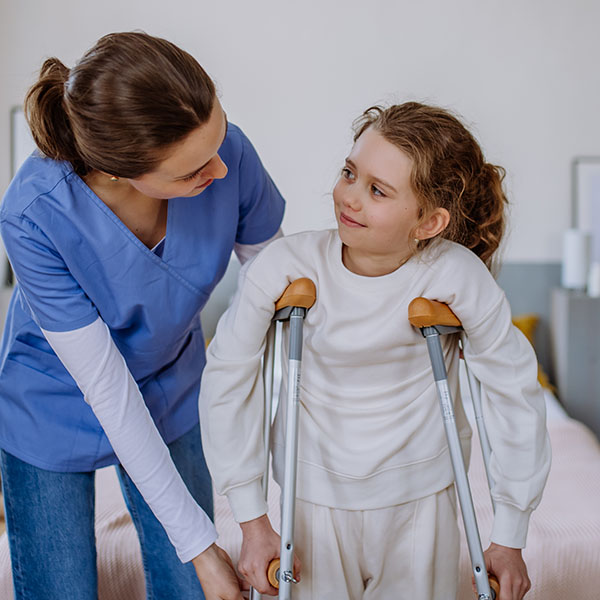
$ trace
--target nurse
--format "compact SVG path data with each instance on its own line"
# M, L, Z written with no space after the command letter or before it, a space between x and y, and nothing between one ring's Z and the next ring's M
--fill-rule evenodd
M96 553L94 535L94 471L103 466L117 464L122 490L140 538L148 598L201 598L216 599L242 599L229 557L215 543L210 478L204 461L198 423L197 401L205 358L200 312L226 268L233 248L244 261L279 233L285 203L241 129L228 122L210 78L190 55L166 41L138 32L110 34L100 39L70 71L56 58L47 59L24 104L38 151L28 158L7 190L0 211L1 232L17 281L8 312L0 357L0 436L2 480L16 599L97 598Z

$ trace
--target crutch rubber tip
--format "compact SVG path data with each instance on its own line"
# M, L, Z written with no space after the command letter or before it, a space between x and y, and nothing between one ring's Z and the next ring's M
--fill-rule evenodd
M279 582L278 575L280 564L280 559L277 558L272 560L269 564L267 571L267 578L269 582L274 588L279 589Z
M312 280L305 278L299 278L290 283L276 303L275 308L276 311L290 306L308 309L312 307L316 299L316 287Z
M492 575L489 575L488 580L489 578L489 584L492 591L492 598L493 600L498 598L499 596L500 590L500 586L498 581L496 577Z
M461 326L461 322L446 304L421 297L417 297L411 301L408 308L408 314L409 322L417 328L439 326L457 327Z

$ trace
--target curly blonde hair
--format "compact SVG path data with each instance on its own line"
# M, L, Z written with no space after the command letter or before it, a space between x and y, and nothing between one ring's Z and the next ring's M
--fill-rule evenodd
M444 109L415 102L409 102L386 108L375 106L368 109L354 122L355 142L367 128L373 128L412 159L411 184L420 204L419 222L425 220L432 211L439 207L446 209L450 216L449 224L440 236L463 245L473 251L492 270L493 256L501 241L505 228L505 210L508 203L502 184L505 174L504 168L486 162L479 144L458 118ZM427 246L432 240L424 240L414 247L415 252Z

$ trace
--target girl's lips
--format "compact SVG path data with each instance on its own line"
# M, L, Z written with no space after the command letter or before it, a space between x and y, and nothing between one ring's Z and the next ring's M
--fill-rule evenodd
M349 227L353 227L356 228L361 227L365 227L365 225L363 225L355 221L343 213L340 213L340 221L345 225Z

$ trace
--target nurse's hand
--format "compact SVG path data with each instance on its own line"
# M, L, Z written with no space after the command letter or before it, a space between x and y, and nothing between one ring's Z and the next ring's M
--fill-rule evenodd
M226 552L215 544L212 545L192 560L207 600L244 600L241 592L238 578L230 558Z
M238 571L249 583L255 589L260 593L272 596L276 596L279 591L269 584L267 577L267 572L269 564L272 559L279 558L280 552L280 537L273 529L266 514L260 517L240 524L243 534L243 539L241 553L238 565ZM300 561L294 556L294 572L296 579L300 580Z

